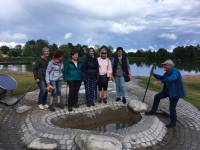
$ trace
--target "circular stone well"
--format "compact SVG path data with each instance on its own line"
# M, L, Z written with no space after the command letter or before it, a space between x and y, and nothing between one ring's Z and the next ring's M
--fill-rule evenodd
M85 112L68 115L62 115L51 119L51 122L55 125L62 128L80 129L87 130L93 130L105 132L107 131L112 132L117 131L115 130L126 128L133 125L142 119L141 115L130 110L125 106L121 106L123 107L118 107L114 108L110 107L103 108L105 109L89 112Z
M109 102L106 104L98 104L93 107L86 107L83 105L69 113L67 109L59 109L55 112L51 112L43 110L35 109L29 114L25 117L25 121L21 125L22 141L27 147L31 144L35 142L39 137L40 141L46 141L53 140L58 145L57 149L70 149L75 150L78 144L83 143L80 141L87 139L88 136L93 139L94 137L98 142L105 141L105 136L109 139L115 139L116 143L121 143L123 149L131 149L148 147L156 144L162 140L166 133L166 129L164 124L155 116L147 116L135 113L128 110L127 106L122 103L114 102ZM45 142L45 144L51 144L51 142L49 143ZM76 138L77 143L74 142ZM112 140L108 144L112 143ZM92 140L94 142L96 141Z

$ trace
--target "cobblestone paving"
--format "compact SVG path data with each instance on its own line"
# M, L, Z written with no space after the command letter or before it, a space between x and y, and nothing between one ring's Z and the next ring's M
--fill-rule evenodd
M158 150L164 150L162 149L169 150L199 150L200 148L200 141L199 143L200 135L200 111L195 107L182 99L180 99L177 106L177 116L178 118L177 127L173 129L168 129L168 131L162 142L161 142L155 146L147 148L149 150L153 149ZM128 84L128 95L133 95L131 94L137 95L139 100L143 99L144 89L140 87L136 84L132 84L136 82L134 80L133 82ZM166 115L158 115L161 120L166 123L170 122L169 121L169 112L168 110L169 106L168 99L162 99L161 102L160 107L159 107L161 111L166 113ZM151 106L153 101L153 98L156 93L152 91L148 91L147 95L146 96L145 102Z
M31 132L35 132L37 128L37 130L44 131L48 128L50 130L46 134L42 132L40 136L45 137L51 137L56 139L60 139L60 143L59 149L75 149L73 142L74 131L70 131L71 135L66 135L61 129L51 126L51 123L47 124L42 124L45 126L41 126L38 124L30 124L31 121L35 122L39 122L37 115L33 114L43 113L43 115L48 114L48 111L42 111L37 109L33 102L33 109L27 113L21 114L17 114L14 108L5 106L0 104L0 149L11 150L21 150L26 149L24 142L24 136L30 136L28 135L23 135L27 132L27 126L32 129ZM168 130L162 141L152 147L144 148L142 149L155 150L164 150L162 149L171 150L200 150L200 141L199 143L200 135L200 111L193 106L189 103L181 99L178 104L177 107L178 120L177 127L173 129L168 129ZM142 98L144 93L144 89L140 87L136 84L136 79L127 84L127 90L128 98L138 98L140 101ZM169 122L168 109L168 99L162 101L160 107L160 112L157 116L165 123ZM145 101L147 103L151 106L153 98L156 92L148 91ZM110 92L109 96L113 100L115 92L114 90L114 84L110 84ZM60 113L62 114L68 113L67 110L59 111L59 113L53 113L49 119L52 117L56 117ZM126 146L126 149L135 149L131 144ZM35 138L33 134L33 137L26 137L31 140ZM49 122L48 118L47 120L43 120L43 122ZM66 131L70 129L64 129ZM35 136L38 134L36 132ZM35 98L36 96L32 97ZM70 145L72 146L65 146ZM45 117L42 118L45 119Z

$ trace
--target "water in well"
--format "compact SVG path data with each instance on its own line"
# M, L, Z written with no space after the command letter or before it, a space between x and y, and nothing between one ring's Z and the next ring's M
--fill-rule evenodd
M68 115L63 115L52 119L51 122L55 125L62 128L82 129L85 130L94 130L103 132L110 131L117 131L115 130L126 128L133 125L139 121L140 121L141 117L141 115L133 112L126 107L125 106L117 109L109 108L104 108L103 110L99 110L95 111L81 113Z

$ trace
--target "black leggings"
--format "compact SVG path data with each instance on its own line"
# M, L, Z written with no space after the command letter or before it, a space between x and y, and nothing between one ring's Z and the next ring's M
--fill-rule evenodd
M68 101L68 107L71 107L77 104L78 104L78 97L79 91L81 84L82 81L80 80L71 80L67 82L69 86L69 90Z

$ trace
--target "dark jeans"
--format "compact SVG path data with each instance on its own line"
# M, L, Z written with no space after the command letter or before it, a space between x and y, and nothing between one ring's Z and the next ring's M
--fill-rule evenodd
M71 107L77 104L78 104L78 95L81 84L82 81L80 80L70 80L72 81L67 81L68 85L69 85L69 89L68 102L68 107Z
M169 106L170 116L171 123L175 124L177 119L176 112L176 106L178 102L179 98L180 97L170 97L169 96L167 92L163 91L155 95L153 104L152 109L151 111L154 112L158 111L157 110L161 99L168 97L169 97L169 98L170 104Z
M40 104L45 105L47 102L47 89L46 91L47 86L46 82L44 80L40 80L40 82L38 84L40 90L39 93L38 100L38 104Z

